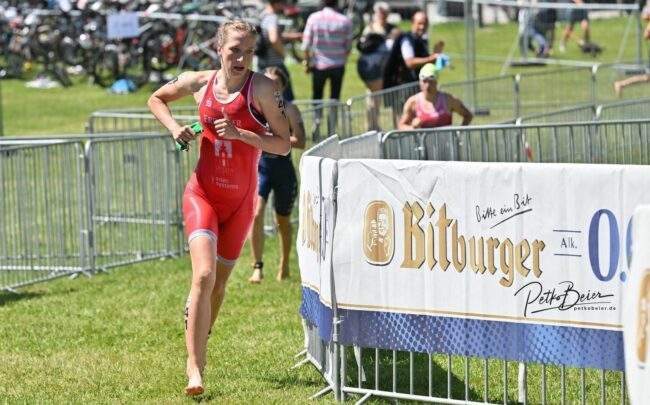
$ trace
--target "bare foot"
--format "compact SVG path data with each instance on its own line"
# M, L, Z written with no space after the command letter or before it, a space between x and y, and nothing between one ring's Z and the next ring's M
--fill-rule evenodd
M614 85L615 90L616 94L619 98L622 96L622 87L619 82L615 82Z
M289 276L289 270L288 265L286 268L282 267L278 273L277 272L276 279L278 281L282 281L288 278Z
M197 396L203 394L204 390L201 372L197 369L192 370L194 371L187 370L188 380L188 384L186 388L185 386L184 392L186 395L193 396Z
M248 280L249 283L254 284L260 284L263 278L263 273L261 268L255 268L251 276Z

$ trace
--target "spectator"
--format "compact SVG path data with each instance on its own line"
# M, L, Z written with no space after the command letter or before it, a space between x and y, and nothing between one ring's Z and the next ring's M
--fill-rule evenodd
M646 72L642 74L636 75L623 80L617 81L614 84L615 91L617 96L621 97L623 88L631 85L643 83L650 82L650 60L649 64L646 68ZM643 14L642 18L648 21L648 22L644 31L643 36L645 40L650 40L650 12L646 10Z
M330 80L330 99L339 99L345 67L352 45L353 35L351 22L347 17L336 10L338 0L323 0L324 6L320 11L313 13L308 17L303 35L302 49L304 53L304 72L312 74L313 100L322 100L326 81Z
M520 49L522 56L527 55L527 49L534 50L535 56L539 57L548 55L548 46L545 35L538 31L536 22L540 11L530 8L521 8L518 15L519 23L519 33ZM534 41L537 45L537 47L533 46Z
M423 11L417 11L412 18L412 22L411 31L400 35L396 41L390 53L384 75L384 88L387 88L410 82L417 81L420 68L428 63L434 63L442 52L445 42L439 41L435 44L433 54L429 54L427 37L428 25L428 18Z
M421 91L415 95L410 97L405 103L403 113L398 126L399 129L431 128L452 125L452 113L456 113L462 116L463 120L461 125L469 125L474 115L467 109L459 99L450 94L439 91L437 87L437 82L439 70L436 69L434 64L429 63L423 66L419 74Z
M359 75L365 83L367 88L371 91L380 91L383 87L383 70L388 54L389 49L391 49L395 38L399 31L393 24L388 23L387 19L390 12L390 7L386 2L380 1L373 5L375 19L372 23L366 26L363 31L358 45L358 49L361 53L357 66Z
M292 229L290 217L297 194L298 185L294 167L292 161L291 154L284 156L262 152L258 165L258 192L255 217L249 240L254 261L253 266L253 275L248 279L249 283L257 284L261 282L263 277L263 258L265 238L264 231L264 218L265 208L272 191L274 195L274 203L275 219L279 229L281 252L279 269L276 278L279 282L289 277L289 258L291 249ZM287 102L285 106L290 128L290 139L292 148L305 149L305 132L302 117L297 107L292 102ZM287 79L278 67L269 67L264 72L265 76L273 80L281 92L286 87Z
M541 34L544 38L546 45L540 56L545 57L552 53L555 36L555 27L557 20L557 10L553 8L545 8L538 11L534 24L535 31Z
M569 23L563 33L560 43L560 52L565 52L566 48L566 43L569 37L570 37L584 50L589 43L589 26L588 13L586 9L571 9L569 13ZM573 31L576 22L580 22L584 35L584 40L580 39ZM572 0L576 5L580 5L584 4L584 0Z
M294 97L289 72L284 63L285 53L284 43L287 41L298 40L302 37L302 33L285 33L281 25L278 24L278 17L282 14L285 7L285 0L268 0L263 11L260 16L261 38L262 38L263 48L256 51L258 56L258 71L263 71L269 67L277 67L282 70L288 79L287 85L283 94L285 101L293 101Z
M388 23L387 19L390 12L390 6L385 2L381 1L374 4L373 8L374 12L375 20L365 27L359 40L357 47L361 54L358 60L357 69L359 75L366 85L368 93L380 91L383 87L383 76L384 68L395 38L399 35L399 30L392 24ZM368 130L378 129L378 109L374 98L369 96L367 100L368 126Z

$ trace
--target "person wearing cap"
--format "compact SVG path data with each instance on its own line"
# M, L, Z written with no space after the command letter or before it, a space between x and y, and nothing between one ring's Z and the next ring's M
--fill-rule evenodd
M410 97L405 103L402 115L398 125L398 129L403 130L407 129L430 128L452 125L452 113L458 113L463 119L461 125L469 125L473 118L473 114L469 111L459 99L450 94L439 91L437 87L439 71L433 63L427 63L421 69L419 74L420 92L415 95Z

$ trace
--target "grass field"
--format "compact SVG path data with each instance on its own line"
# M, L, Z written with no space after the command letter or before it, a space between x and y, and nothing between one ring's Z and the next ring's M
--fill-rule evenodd
M298 311L301 299L299 273L294 251L292 259L292 277L281 284L274 280L278 259L277 236L267 240L266 261L266 278L261 286L249 286L246 282L250 270L251 256L246 247L232 277L226 302L210 341L206 373L207 393L196 400L183 397L185 353L182 324L182 313L189 286L190 270L188 257L152 261L115 269L92 278L62 279L21 289L20 296L0 291L0 403L15 404L47 403L162 404L204 402L224 404L286 404L307 403L307 397L325 387L323 378L309 365L289 372L295 353L301 350L303 338ZM88 116L94 111L104 109L143 108L153 88L146 87L133 94L115 97L99 87L82 84L66 89L37 90L25 88L20 80L1 81L4 135L49 135L82 133ZM477 54L505 56L512 45L516 25L488 26L477 32ZM596 61L615 61L627 19L592 21L593 38L606 49ZM441 24L433 28L433 37L446 39L448 53L463 54L464 41L462 24ZM366 90L356 74L355 54L346 68L342 99L362 94ZM289 66L297 99L308 99L311 94L310 80L295 63ZM455 68L444 72L442 81L451 82L465 79L464 62L459 58L454 58ZM477 77L500 74L502 62L478 61ZM581 55L574 46L561 58L595 60ZM497 393L500 386L497 372L490 378L491 392ZM591 399L599 389L595 376L588 379ZM623 60L633 57L633 47L629 43L623 52ZM329 394L317 403L335 403ZM461 381L463 371L455 366L454 374ZM572 91L564 88L544 90L549 92Z

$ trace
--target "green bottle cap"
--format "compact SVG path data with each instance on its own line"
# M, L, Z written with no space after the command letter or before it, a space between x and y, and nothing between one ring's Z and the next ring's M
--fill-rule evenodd
M190 127L196 134L200 134L204 131L200 122L195 122L191 124Z

